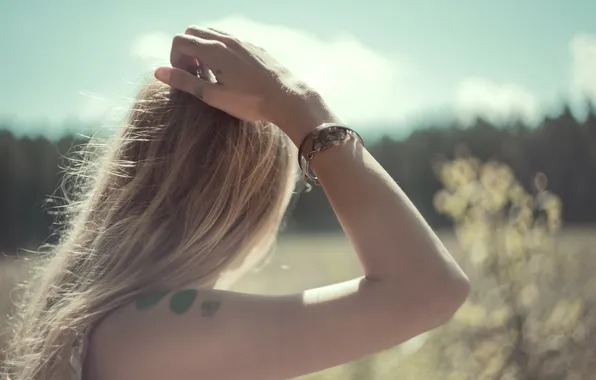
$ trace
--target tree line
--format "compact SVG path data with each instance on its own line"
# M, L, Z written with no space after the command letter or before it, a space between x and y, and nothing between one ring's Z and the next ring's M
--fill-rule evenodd
M545 118L538 126L531 127L520 122L503 125L495 125L482 119L464 128L456 123L419 128L405 139L397 139L387 136L367 144L367 148L401 186L432 226L438 228L448 226L451 222L444 216L437 212L433 204L434 195L442 188L436 169L438 162L451 159L455 156L470 155L486 162L493 160L507 164L514 172L517 179L529 192L533 192L533 179L537 173L543 173L548 180L548 189L560 198L564 206L562 218L565 223L596 223L596 109L591 106L587 117L581 120L575 117L567 106L559 115ZM56 217L50 211L53 204L46 202L51 195L60 196L59 187L67 161L66 157L73 146L85 143L84 139L73 135L54 140L43 138L16 137L6 125L0 125L0 251L10 253L21 247L33 247L48 240ZM315 187L311 192L298 194L292 203L286 224L286 231L300 233L328 232L339 229L339 225L321 189Z

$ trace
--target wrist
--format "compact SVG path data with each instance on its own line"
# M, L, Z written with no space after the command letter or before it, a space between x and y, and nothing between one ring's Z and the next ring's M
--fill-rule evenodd
M285 132L298 147L303 139L316 128L324 123L340 123L339 117L335 116L323 99L318 93L311 91L306 91L301 94L288 94L283 99L278 99L271 121Z

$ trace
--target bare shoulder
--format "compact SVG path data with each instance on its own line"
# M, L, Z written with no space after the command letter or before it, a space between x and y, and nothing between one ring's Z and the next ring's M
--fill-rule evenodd
M401 299L394 287L361 278L300 293L278 296L268 296L216 290L183 289L146 295L108 317L94 333L90 363L100 379L114 380L135 378L154 379L172 378L181 380L201 378L218 379L284 379L328 368L395 345L442 323L451 316L461 302L454 293L444 294L430 300Z

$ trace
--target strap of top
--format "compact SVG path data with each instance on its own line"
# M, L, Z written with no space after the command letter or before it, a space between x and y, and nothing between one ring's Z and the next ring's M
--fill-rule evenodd
M75 371L77 380L83 380L84 367L87 356L87 352L89 351L89 333L87 332L75 342L74 348L70 357L70 363L72 367ZM0 380L10 380L9 376L5 374Z
M90 329L83 334L78 338L74 345L74 348L71 355L70 362L72 367L75 371L76 376L76 380L83 380L84 368L85 363L87 356L89 348L89 335Z
M72 366L75 371L77 380L83 380L84 366L88 351L89 347L89 335L87 331L85 334L78 339L75 343L74 348L71 355L70 362ZM1 380L11 380L11 378L6 374L2 376Z

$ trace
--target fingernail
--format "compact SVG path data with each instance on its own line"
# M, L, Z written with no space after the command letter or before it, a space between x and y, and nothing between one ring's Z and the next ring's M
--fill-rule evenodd
M160 67L155 70L155 77L159 80L165 83L167 83L170 77L171 70L168 68L164 67Z

